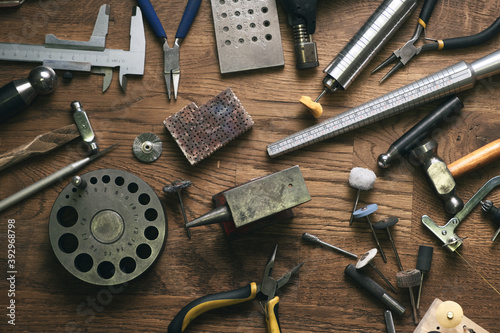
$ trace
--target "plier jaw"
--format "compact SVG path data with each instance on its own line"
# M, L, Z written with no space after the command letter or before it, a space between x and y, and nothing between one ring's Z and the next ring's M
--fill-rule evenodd
M397 62L384 76L379 83L382 83L394 73L401 68L407 64L415 55L419 54L422 48L414 45L419 39L421 34L424 29L423 25L419 23L412 38L406 42L404 46L400 48L395 51L391 55L374 69L371 73L372 74L385 67L396 60Z
M173 88L173 95L175 100L177 100L179 83L180 81L180 51L180 42L183 40L180 38L175 38L174 44L172 48L170 48L166 39L163 45L164 59L164 76L167 89L168 99L171 100L172 94L172 86Z

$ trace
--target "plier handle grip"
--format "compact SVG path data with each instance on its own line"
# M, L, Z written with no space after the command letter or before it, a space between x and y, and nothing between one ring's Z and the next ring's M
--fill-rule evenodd
M380 84L384 81L398 70L404 66L415 56L423 52L433 50L449 50L469 47L478 45L485 42L493 37L500 32L500 17L495 20L495 22L483 31L474 35L447 39L435 40L432 42L424 44L417 48L415 45L422 33L427 28L427 23L431 16L437 0L425 0L419 16L418 23L413 36L404 46L398 49L390 56L380 64L371 72L372 74L385 67L392 62L397 61L393 68L380 80Z
M277 248L277 244L266 266L263 281L259 284L252 282L248 285L238 289L205 296L191 302L181 309L171 322L168 328L168 333L182 333L195 318L204 313L211 310L241 303L255 299L259 295L268 299L265 301L266 325L268 333L281 333L278 316L278 309L279 297L275 295L276 291L286 284L295 273L302 267L303 263L299 264L280 278L276 280L271 277L272 269L274 265Z

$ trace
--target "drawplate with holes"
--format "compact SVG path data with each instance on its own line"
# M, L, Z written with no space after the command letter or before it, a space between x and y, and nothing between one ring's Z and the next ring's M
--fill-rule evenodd
M86 186L75 187L72 183L64 188L54 203L50 216L49 229L50 240L54 253L63 266L74 276L86 282L97 285L115 285L127 282L139 276L153 264L163 248L167 226L166 216L162 205L157 195L149 185L133 174L123 171L111 169L101 169L81 175L81 180Z

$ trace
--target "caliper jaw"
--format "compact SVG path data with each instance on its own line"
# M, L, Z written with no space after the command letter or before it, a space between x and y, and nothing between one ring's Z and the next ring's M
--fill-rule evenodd
M92 34L89 41L85 41L63 40L56 37L55 35L51 34L46 35L45 42L45 46L48 48L69 49L88 50L101 51L105 50L106 38L108 32L109 20L110 6L105 4L101 6L96 20Z
M443 246L452 252L458 249L463 242L463 239L456 235L455 230L459 224L472 210L475 206L479 204L486 195L497 186L500 185L500 175L492 178L483 185L471 198L464 206L465 207L452 218L443 226L438 226L429 216L425 215L422 216L421 221L431 232L443 242Z

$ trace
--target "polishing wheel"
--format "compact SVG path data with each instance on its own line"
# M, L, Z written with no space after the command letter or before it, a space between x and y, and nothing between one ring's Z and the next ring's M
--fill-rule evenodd
M82 175L80 180L88 185L79 188L71 183L63 189L54 204L50 215L49 228L49 236L54 253L63 266L74 276L86 282L97 285L115 285L127 282L139 276L153 264L163 248L167 226L166 214L158 197L150 186L136 176L127 172L113 169L101 169Z
M436 318L440 325L446 328L453 328L457 326L462 322L463 316L463 311L461 307L458 303L451 301L445 301L438 306L436 310Z
M134 141L133 146L133 152L137 159L144 163L148 163L156 161L160 156L162 152L162 143L160 138L155 134L150 132L146 132L137 136Z

